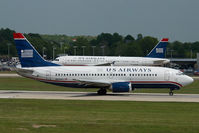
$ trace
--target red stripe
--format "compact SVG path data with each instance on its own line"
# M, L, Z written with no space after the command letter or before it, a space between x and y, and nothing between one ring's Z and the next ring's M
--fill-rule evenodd
M163 41L168 42L169 39L168 38L164 38L160 41Z
M25 38L22 33L13 33L14 40L15 39L24 39Z

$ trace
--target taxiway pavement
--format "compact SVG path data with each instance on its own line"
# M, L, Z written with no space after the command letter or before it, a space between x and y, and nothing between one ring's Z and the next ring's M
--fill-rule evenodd
M107 95L103 95L101 96L94 92L76 92L56 91L23 91L1 90L0 93L0 98L22 99L54 99L73 100L97 100L116 101L145 101L164 102L199 102L199 94L174 94L173 96L169 96L169 94L167 93L116 93L108 92L108 94Z

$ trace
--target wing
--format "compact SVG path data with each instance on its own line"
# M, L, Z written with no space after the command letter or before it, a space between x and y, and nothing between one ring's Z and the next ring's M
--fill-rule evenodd
M169 60L157 60L152 62L154 62L154 65L159 65L166 64L170 62Z
M111 62L104 63L98 64L93 65L95 66L110 66L114 65L115 61Z
M106 81L95 80L91 80L77 79L72 79L79 82L83 85L90 86L103 87L108 87L112 84L110 82Z

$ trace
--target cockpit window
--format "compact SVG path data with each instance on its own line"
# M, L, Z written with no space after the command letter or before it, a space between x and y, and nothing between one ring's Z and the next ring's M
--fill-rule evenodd
M175 74L178 75L185 75L183 72L179 71Z
M59 59L55 59L55 61L59 61Z

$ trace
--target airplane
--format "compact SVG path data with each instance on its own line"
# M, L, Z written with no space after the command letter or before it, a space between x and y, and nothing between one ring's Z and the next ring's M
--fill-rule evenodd
M22 33L14 33L13 35L17 51L21 64L22 68L16 68L18 74L28 78L34 79L43 82L67 87L82 88L100 88L97 93L100 95L105 95L108 89L112 90L112 92L129 92L137 88L169 88L170 90L169 95L173 96L173 90L177 90L184 86L189 84L193 82L193 79L182 72L178 70L173 69L164 67L132 66L63 66L50 62L49 62L42 58L42 57L25 37Z
M170 62L170 60L165 58L166 47L168 43L168 38L163 38L151 51L146 57L133 57L107 56L62 56L58 57L53 61L51 62L58 64L66 66L111 66L109 65L116 66L157 66L161 66Z

